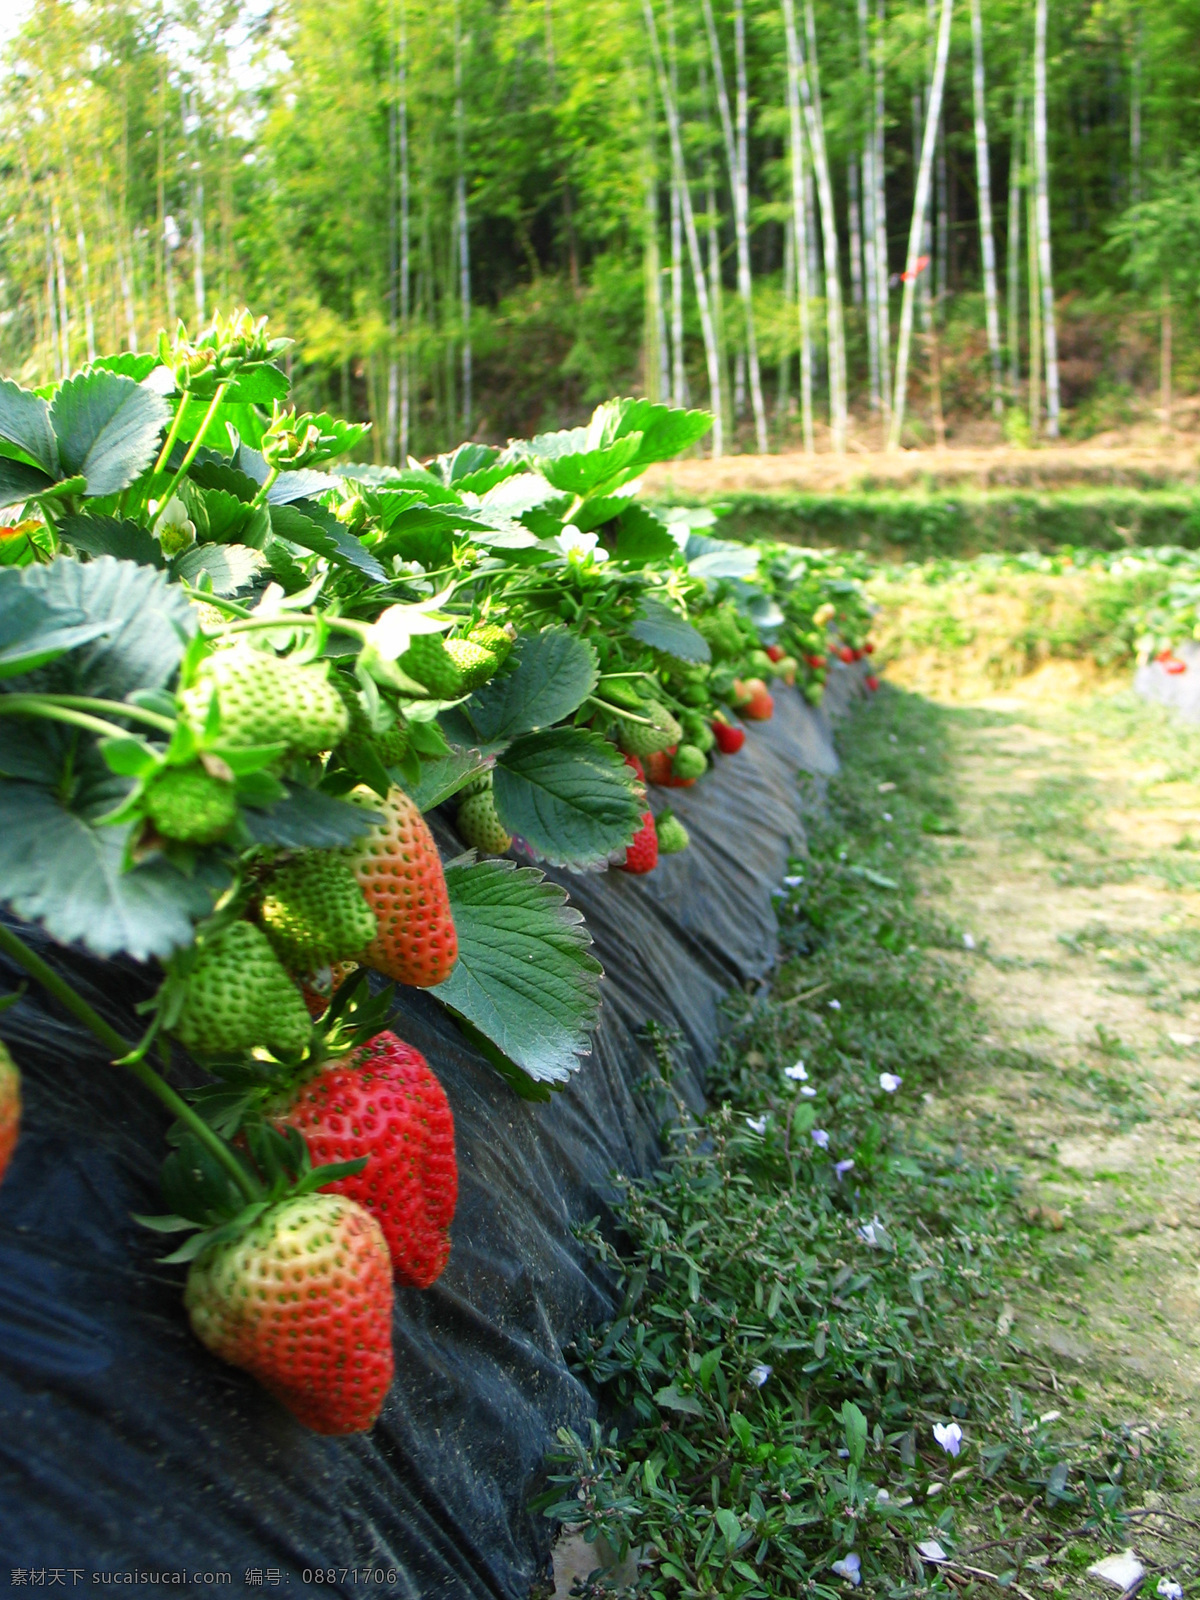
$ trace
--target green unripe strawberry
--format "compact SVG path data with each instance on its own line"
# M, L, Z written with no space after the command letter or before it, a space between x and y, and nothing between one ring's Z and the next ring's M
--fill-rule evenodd
M311 1034L311 1021L301 996L277 958L263 930L247 922L235 922L205 941L187 978L183 1003L173 1029L187 1050L204 1057L238 1057L262 1045L281 1057L301 1054Z
M348 732L341 742L343 751L352 758L354 750L369 747L385 768L398 764L407 752L409 741L408 726L402 715L397 714L396 722L383 732L374 729L362 706L359 696L351 684L343 678L334 677L333 682L347 710L349 721Z
M219 709L218 744L235 748L281 743L294 754L313 755L335 747L347 733L350 719L347 708L330 678L327 663L299 663L245 647L237 647L209 656L200 667L196 683L182 694L184 709L199 733L205 729L213 698Z
M703 752L693 744L681 743L675 753L672 763L672 775L678 778L696 780L707 771L707 761Z
M376 936L376 921L348 864L328 852L312 851L299 856L282 866L271 878L260 907L259 919L276 953L290 970L303 973L357 955Z
M489 788L466 798L460 804L457 815L457 827L462 838L468 845L485 854L502 855L510 848L512 841L496 813L493 791Z
M713 746L715 738L708 720L696 711L685 711L679 719L686 743L695 747L706 754Z
M403 671L423 685L431 697L437 699L452 699L461 694L463 686L462 673L438 634L421 634L414 637L409 647L399 659L398 664Z
M613 705L640 715L646 715L646 704L644 699L628 678L613 677L602 682L598 691L601 698Z
M496 673L499 663L495 655L484 646L468 638L453 638L445 641L444 649L461 674L461 686L464 691L470 691L488 681Z
M409 747L409 732L408 725L404 718L398 715L395 723L387 729L372 736L372 743L381 762L385 768L397 765L404 759Z
M198 763L192 766L167 768L152 781L145 794L146 812L158 833L166 838L197 845L209 845L226 833L236 819L238 808L234 783L211 774Z
M824 695L824 682L810 682L804 689L804 696L808 703L815 707L821 705Z
M690 840L684 824L668 809L661 813L656 820L659 853L662 855L680 852L688 847Z
M679 693L679 699L686 705L699 708L705 707L709 702L711 690L706 682L694 682L683 685Z
M750 652L748 659L749 676L760 678L768 682L776 673L776 666L769 655L761 649L755 649Z
M5 1046L0 1042L0 1180L3 1178L19 1136L21 1115L21 1080L19 1070Z
M496 658L497 667L502 666L507 658L515 640L506 628L494 623L483 623L472 628L468 634L469 640L487 650Z
M624 753L641 756L667 749L679 743L682 735L679 724L666 708L655 701L645 705L645 714L649 723L619 719L617 726L618 744Z

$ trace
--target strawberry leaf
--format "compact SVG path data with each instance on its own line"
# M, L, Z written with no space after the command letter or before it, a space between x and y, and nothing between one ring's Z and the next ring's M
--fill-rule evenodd
M495 1048L511 1066L538 1084L563 1085L580 1064L579 1057L590 1052L589 1033L596 1025L602 967L588 949L592 942L580 912L569 904L565 890L545 880L541 871L499 859L447 866L446 879L459 945L459 957L451 977L431 992Z
M564 627L553 627L542 632L522 635L513 648L510 668L477 690L462 708L480 740L489 743L511 739L550 726L571 715L595 688L598 674L596 655L591 646Z
M613 745L594 733L568 727L550 729L517 739L497 761L493 786L497 812L507 831L524 839L536 856L555 866L582 868L602 865L613 851L628 843L639 826L640 811L633 789L634 775Z

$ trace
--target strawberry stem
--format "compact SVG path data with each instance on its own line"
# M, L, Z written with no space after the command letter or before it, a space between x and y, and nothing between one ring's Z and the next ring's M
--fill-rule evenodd
M226 380L218 385L208 408L203 418L198 432L189 447L179 467L174 474L160 500L151 527L151 533L155 533L166 509L176 489L188 470L199 450L232 380ZM175 422L176 431L178 427L179 413L177 412Z
M125 1066L203 1143L230 1174L250 1202L262 1199L260 1187L232 1150L179 1094L145 1061L137 1058L136 1049L114 1029L51 967L8 927L0 922L0 949L25 969L42 987L91 1032L112 1053L113 1063Z

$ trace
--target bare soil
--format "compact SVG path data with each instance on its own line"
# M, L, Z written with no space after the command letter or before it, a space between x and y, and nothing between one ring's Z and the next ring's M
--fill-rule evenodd
M885 452L873 447L878 442L864 432L853 438L848 453L839 457L819 447L817 454L729 455L717 461L695 458L675 461L651 469L646 478L647 492L658 497L677 493L692 497L748 492L833 494L840 491L1028 488L1033 489L1120 486L1143 488L1196 485L1200 480L1200 436L1190 431L1165 435L1160 427L1097 437L1087 442L1025 449L1011 447L986 437L994 428L971 431L951 448Z
M1141 1558L1182 1581L1200 1578L1200 913L1200 735L1117 687L1052 664L1000 693L974 686L960 693L942 672L933 697L945 707L957 772L962 831L939 841L941 864L924 891L967 937L960 957L1009 1066L986 1080L951 1078L927 1101L926 1115L940 1135L1022 1173L1026 1214L1042 1236L1035 1262L1012 1288L1009 1316L1016 1349L1046 1375L1049 1402L1075 1421L1171 1425L1179 1443L1176 1469L1130 1537ZM892 681L925 679L927 665L914 658L893 668Z

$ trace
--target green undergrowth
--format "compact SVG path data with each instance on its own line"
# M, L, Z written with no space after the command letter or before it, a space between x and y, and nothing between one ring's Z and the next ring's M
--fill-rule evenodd
M608 1553L586 1591L659 1596L929 1595L1031 1583L1119 1545L1126 1509L1166 1472L1171 1450L1159 1433L1095 1415L1077 1425L1051 1409L1005 1313L1004 1286L1040 1249L1019 1201L1019 1174L986 1165L927 1129L926 1100L961 1073L1004 1068L952 954L964 936L930 911L919 881L934 835L955 831L944 716L924 700L885 688L846 725L843 766L809 830L808 853L793 859L778 907L784 959L768 992L733 997L727 1038L710 1080L710 1112L697 1121L672 1089L672 1040L651 1029L658 1069L643 1089L662 1117L668 1159L656 1179L621 1184L619 1240L587 1229L589 1244L617 1275L624 1295L617 1319L579 1342L577 1366L598 1392L603 1420L585 1439L563 1429L540 1509Z
M828 494L762 491L721 496L723 527L742 536L816 545L836 545L862 550L879 557L925 560L937 556L966 557L980 551L1050 550L1063 545L1084 545L1113 550L1132 545L1170 544L1200 547L1200 492L1186 488L1110 487L1094 488L897 491L885 490Z

